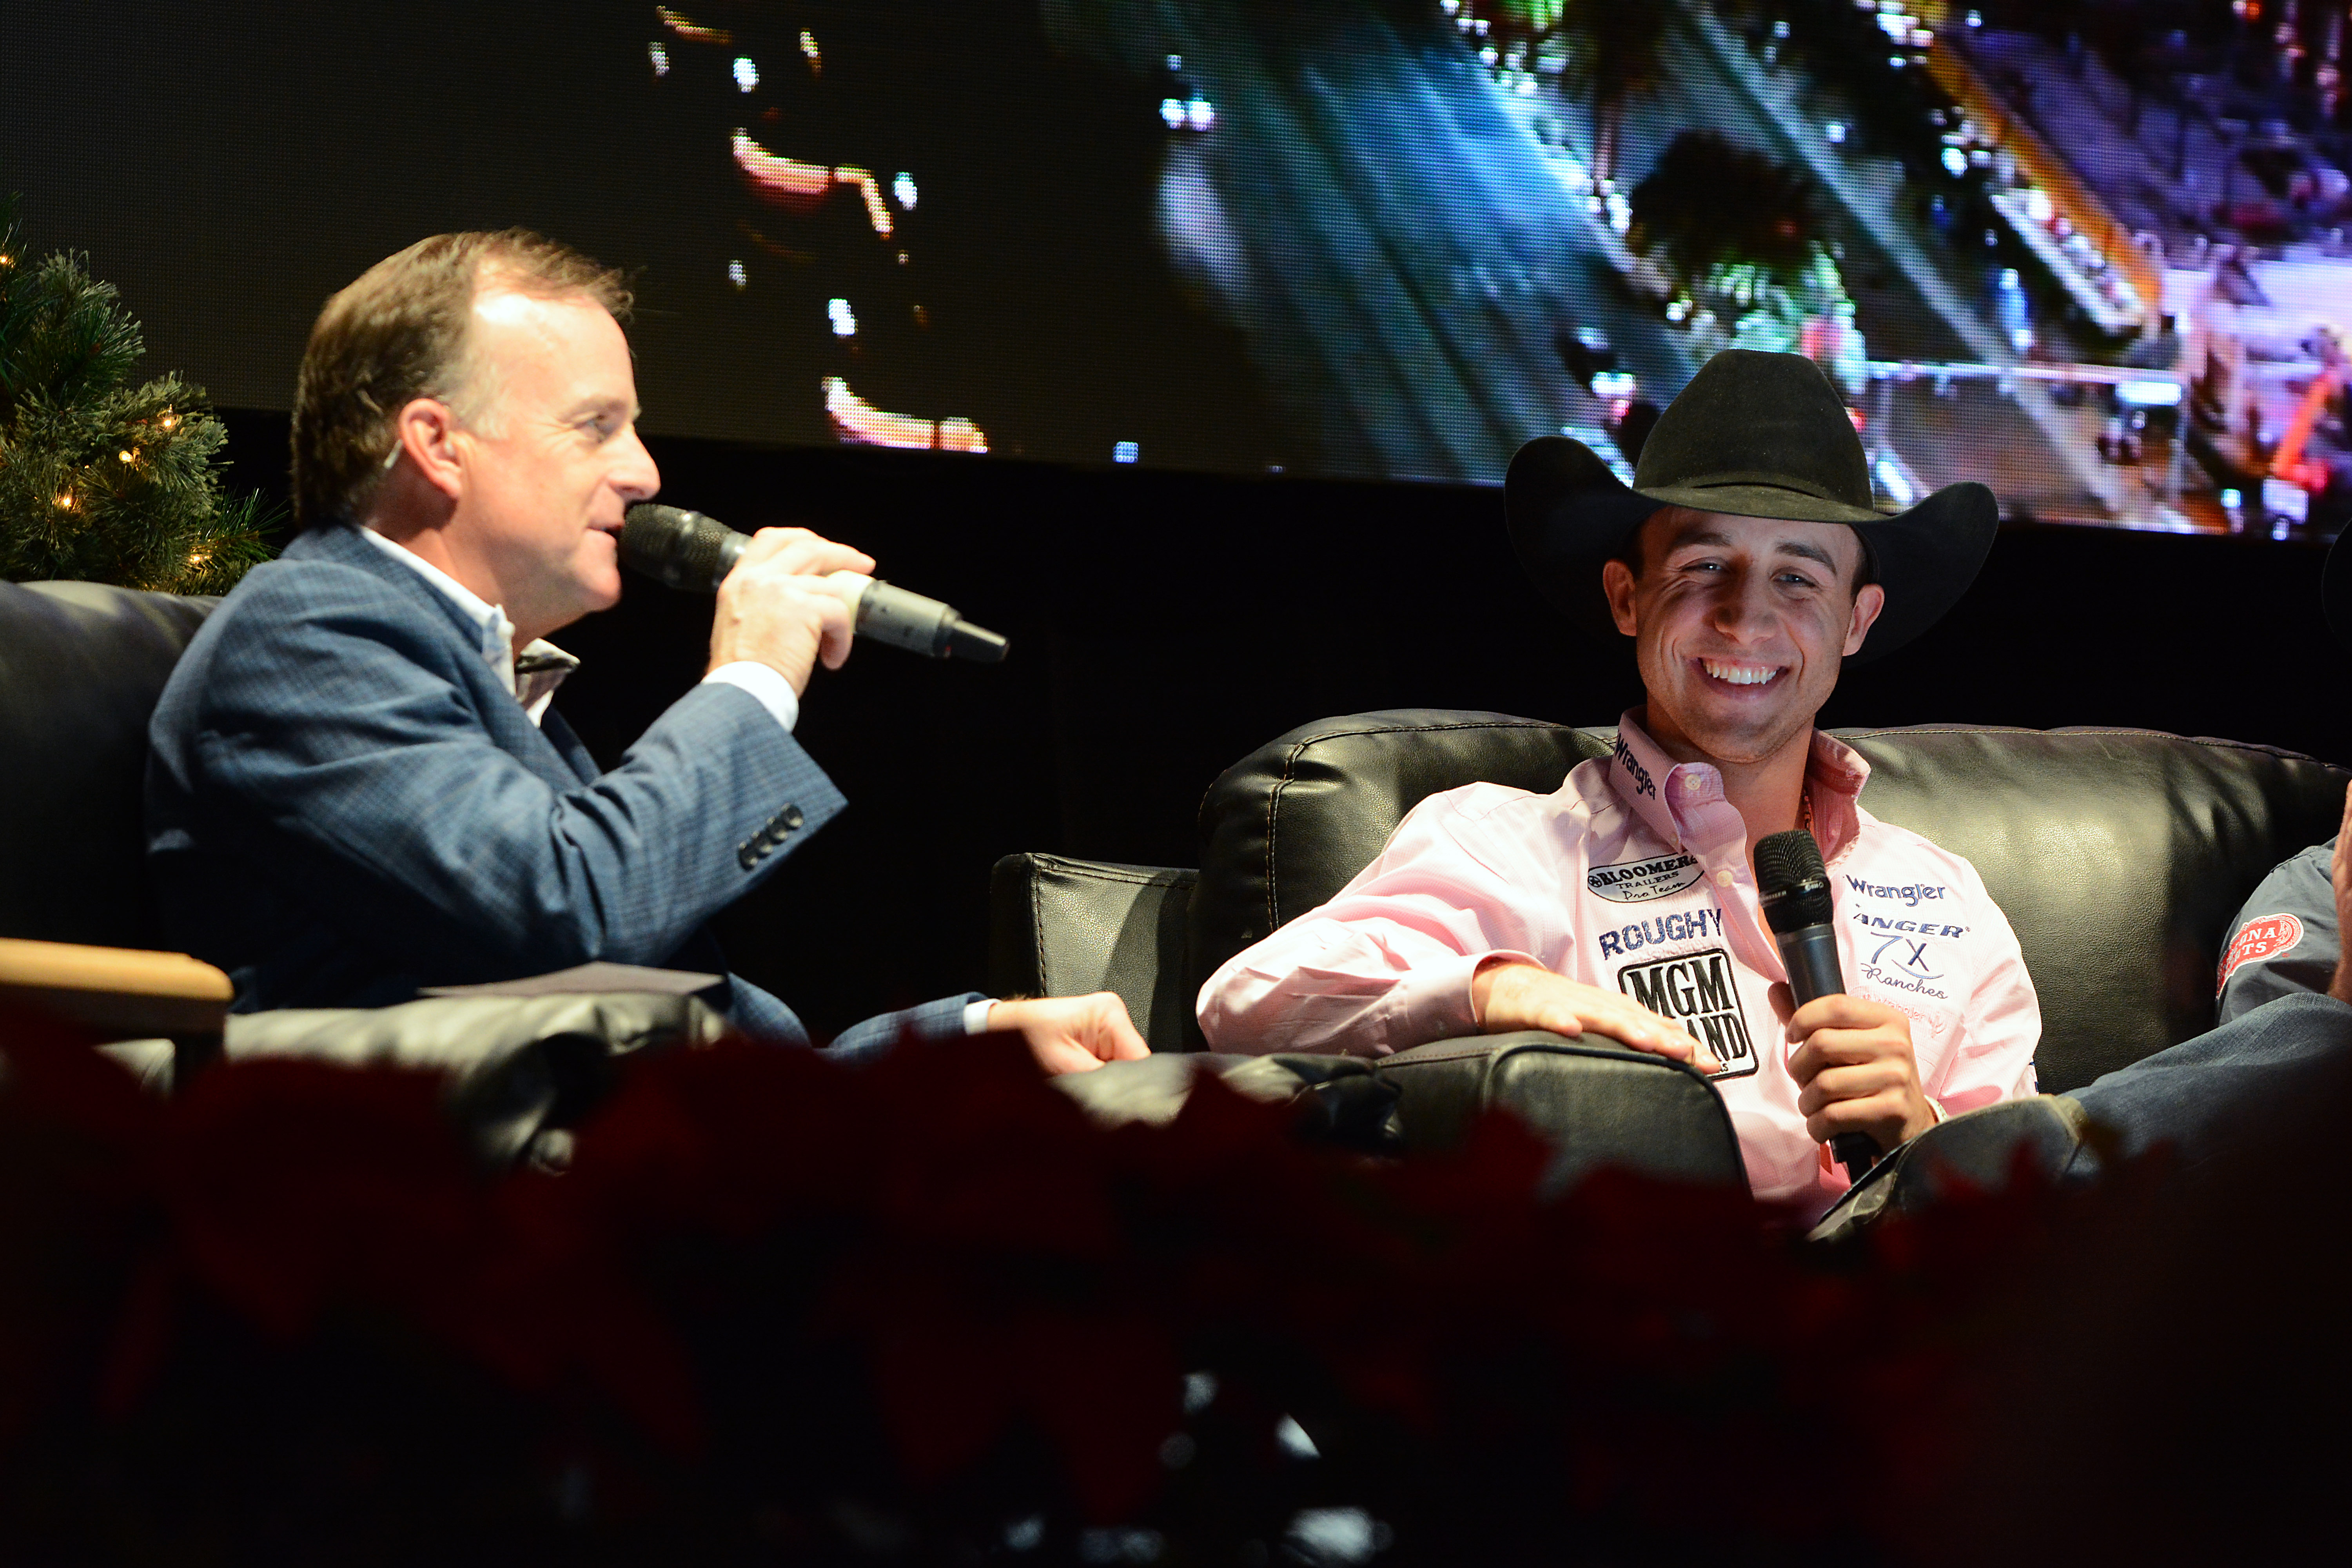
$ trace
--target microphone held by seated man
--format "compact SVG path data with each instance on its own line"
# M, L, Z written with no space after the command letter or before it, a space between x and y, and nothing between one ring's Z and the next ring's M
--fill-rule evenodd
M660 476L635 427L638 411L618 275L536 235L438 235L384 259L329 300L310 334L293 405L295 538L280 558L248 574L190 643L154 711L146 796L150 863L167 940L229 972L239 1009L399 1004L424 987L494 982L604 961L727 974L715 1003L746 1034L805 1046L808 1033L782 1000L730 974L706 922L768 877L844 805L844 797L792 734L814 669L847 658L855 619L839 574L872 574L870 556L802 529L761 530L719 586L707 676L650 725L614 769L601 771L551 702L577 661L546 638L621 596L617 542L628 508L655 495ZM1116 996L1000 1002L968 994L866 1021L835 1041L835 1052L860 1055L896 1038L1013 1029L1056 1072L1147 1053Z

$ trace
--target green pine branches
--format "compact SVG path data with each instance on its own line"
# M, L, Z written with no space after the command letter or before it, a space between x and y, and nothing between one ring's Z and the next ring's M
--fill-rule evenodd
M36 262L26 251L15 218L15 197L0 196L0 580L76 579L186 594L221 593L271 552L263 536L278 520L255 495L231 499L222 493L217 455L226 435L202 391L172 374L129 385L131 370L144 350L140 330L111 285L90 279L78 258L60 252Z

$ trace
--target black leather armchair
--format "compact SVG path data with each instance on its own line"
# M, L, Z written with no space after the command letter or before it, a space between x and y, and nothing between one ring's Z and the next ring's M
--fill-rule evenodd
M2275 862L2335 833L2343 807L2347 771L2272 748L2144 731L2079 729L2049 731L1942 725L1837 732L1871 763L1864 807L1970 858L2016 930L2044 1013L2038 1076L2044 1089L2060 1093L2211 1026L2215 967L2228 921ZM1202 865L1197 870L1102 865L1050 855L1008 856L993 872L991 984L1000 994L1118 991L1157 1052L1202 1048L1192 1006L1199 987L1220 963L1292 917L1326 900L1375 855L1403 814L1428 794L1482 780L1549 792L1578 762L1610 755L1615 733L1477 711L1393 710L1325 720L1290 731L1244 758L1211 784L1201 811ZM1524 1105L1526 1090L1486 1092Z
M181 1040L180 1061L157 1040L117 1051L160 1089L188 1068L192 1038L233 1056L279 1055L438 1068L450 1077L452 1105L491 1157L508 1158L574 1115L602 1084L614 1053L715 1037L723 1021L692 997L633 994L423 1000L377 1011L312 1009L228 1017L224 1040L219 1019L227 983L210 967L167 955L126 953L115 963L88 949L151 950L162 940L152 909L142 826L147 723L171 670L216 601L82 583L0 584L0 999L62 1012L103 1035L172 1034ZM210 1033L186 1025L190 1006L211 1005ZM48 967L32 943L67 944ZM158 985L190 993L167 998L177 1009L158 1003ZM131 978L110 995L105 976L118 972Z
M217 601L79 583L0 584L0 937L142 949L158 945L145 867L142 808L147 724L170 670Z

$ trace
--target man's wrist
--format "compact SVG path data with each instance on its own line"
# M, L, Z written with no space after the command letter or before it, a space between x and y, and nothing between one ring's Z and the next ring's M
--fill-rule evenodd
M1543 965L1528 955L1512 951L1497 951L1483 955L1472 967L1467 994L1473 1028L1484 1030L1488 1011L1487 994L1495 982L1492 977L1502 969L1516 965L1523 965L1541 969Z
M1922 1093L1920 1097L1921 1106L1909 1120L1905 1134L1906 1141L1921 1135L1945 1121L1946 1113L1938 1102L1931 1096Z
M747 692L761 703L788 733L795 728L799 710L799 695L793 689L788 678L774 667L759 660L740 659L719 664L706 673L703 683L729 684Z

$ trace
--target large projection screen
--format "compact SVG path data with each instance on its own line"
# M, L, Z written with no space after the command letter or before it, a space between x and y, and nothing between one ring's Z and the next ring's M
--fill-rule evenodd
M347 8L228 0L197 8L56 4L11 8L0 189L21 191L34 243L84 250L146 324L152 368L179 368L226 407L285 408L307 326L323 297L383 255L436 230L527 225L636 273L642 309L633 327L648 431L791 446L853 443L1209 471L1493 482L1525 438L1565 431L1622 462L1698 362L1730 343L1811 353L1844 388L1890 506L1963 477L1990 482L2012 516L2186 530L2316 527L2344 484L2340 335L2352 315L2340 74L2345 5L2313 5L2253 32L2227 5L2114 3L1965 9L1933 1L982 0L532 5L494 0Z

